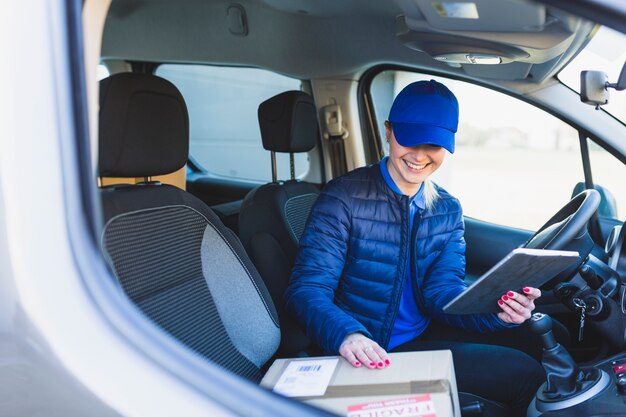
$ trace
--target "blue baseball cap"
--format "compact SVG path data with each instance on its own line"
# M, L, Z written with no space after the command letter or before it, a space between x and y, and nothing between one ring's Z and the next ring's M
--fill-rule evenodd
M457 99L447 87L435 80L414 82L405 87L396 97L392 105L388 119L391 124L396 139L399 144L406 147L428 144L440 146L453 153L455 149L455 133L457 133L459 112Z

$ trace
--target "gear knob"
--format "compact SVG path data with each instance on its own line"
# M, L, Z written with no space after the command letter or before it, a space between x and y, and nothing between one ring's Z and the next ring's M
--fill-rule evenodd
M540 336L542 340L544 350L548 350L552 349L556 347L558 343L556 341L552 332L552 325L553 325L551 317L546 314L540 313L534 313L531 317L529 321L530 328L532 332Z
M532 315L530 319L530 323L531 329L536 334L540 335L552 330L552 321L551 317L543 313L536 312Z

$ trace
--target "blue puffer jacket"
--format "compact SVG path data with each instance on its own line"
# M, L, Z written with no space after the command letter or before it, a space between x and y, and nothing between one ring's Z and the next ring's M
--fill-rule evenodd
M425 210L414 219L413 236L409 236L409 198L393 192L384 181L379 166L375 165L358 169L330 182L319 197L312 211L302 238L289 285L285 294L286 309L292 314L313 340L329 354L336 354L346 334L361 332L387 348L397 312L406 274L407 257L413 256L411 276L414 280L416 303L429 317L454 326L477 331L491 331L508 326L494 314L478 315L448 315L441 312L444 306L466 288L463 280L465 272L465 258L464 225L459 201L438 186L439 196L432 208Z

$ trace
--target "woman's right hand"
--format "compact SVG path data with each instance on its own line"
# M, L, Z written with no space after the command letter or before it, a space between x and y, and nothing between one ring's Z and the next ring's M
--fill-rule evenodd
M382 369L390 365L390 361L386 351L382 348L374 341L370 339L361 333L353 333L346 336L339 349L339 354L355 367L360 367L362 364L371 369Z

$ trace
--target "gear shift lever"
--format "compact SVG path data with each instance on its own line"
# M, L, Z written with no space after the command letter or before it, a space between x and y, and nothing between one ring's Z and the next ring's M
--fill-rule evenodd
M555 348L557 344L556 340L552 332L552 328L553 324L552 320L549 316L542 313L534 313L530 320L531 331L538 335L542 338L543 348L545 350L550 350Z
M556 340L552 332L552 320L549 316L542 313L534 313L530 320L530 329L541 337L543 346L542 364L546 373L547 382L543 390L543 394L547 399L552 400L560 399L569 397L575 394L580 388L580 383L584 380L584 375L569 354Z
M547 315L540 313L535 313L529 320L530 330L541 337L543 346L542 365L546 373L546 383L540 387L535 398L529 406L528 417L539 417L551 412L561 410L581 404L602 392L609 384L611 380L607 373L595 367L579 368L567 351L557 342L552 332L552 319Z

